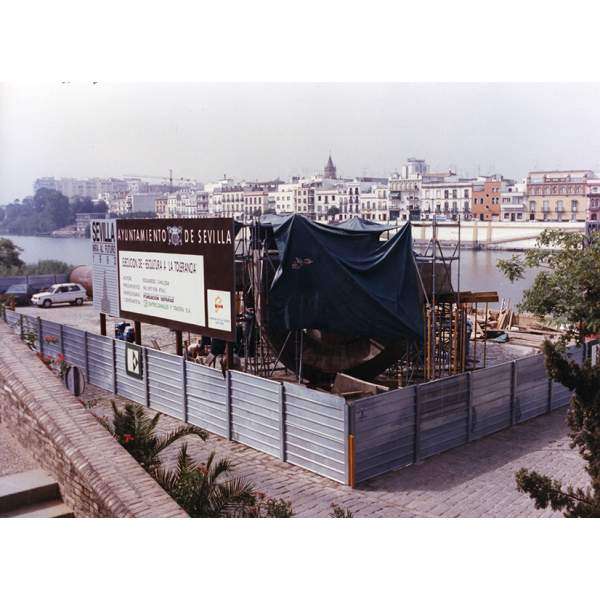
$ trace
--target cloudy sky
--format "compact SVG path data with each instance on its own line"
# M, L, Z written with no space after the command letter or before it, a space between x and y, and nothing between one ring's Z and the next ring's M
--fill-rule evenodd
M495 171L520 179L531 169L588 168L600 171L600 84L463 84L351 83L322 84L249 83L239 84L208 83L98 84L0 84L0 204L31 194L34 178L45 176L65 177L122 176L126 174L167 175L171 167L175 177L189 177L211 182L224 174L239 179L287 178L294 174L311 174L322 169L330 149L340 176L366 175L385 176L398 169L409 155L427 159L433 169L455 168L462 176Z

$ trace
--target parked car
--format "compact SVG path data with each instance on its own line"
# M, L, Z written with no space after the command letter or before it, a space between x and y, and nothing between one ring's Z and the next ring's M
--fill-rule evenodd
M47 291L34 294L31 298L32 304L48 308L55 304L65 303L69 303L73 305L82 305L87 299L87 294L85 288L79 284L53 284Z
M29 304L29 300L31 296L36 290L29 285L24 283L17 284L13 284L5 291L3 295L8 297L14 297L16 306L24 306Z

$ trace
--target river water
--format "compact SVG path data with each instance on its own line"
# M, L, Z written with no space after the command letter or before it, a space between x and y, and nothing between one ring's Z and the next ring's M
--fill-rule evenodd
M510 299L514 307L521 300L523 291L530 286L534 277L533 273L527 273L525 279L511 284L496 268L496 260L510 257L516 252L499 250L468 250L462 249L461 253L460 286L462 290L471 291L498 291L500 298ZM91 243L90 239L72 238L60 238L4 235L24 250L20 256L25 262L30 263L45 259L52 259L61 260L73 265L91 264ZM457 286L458 272L455 261L453 269L453 283Z

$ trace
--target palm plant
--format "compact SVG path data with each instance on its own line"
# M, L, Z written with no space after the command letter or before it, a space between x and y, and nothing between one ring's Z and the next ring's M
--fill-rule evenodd
M181 426L163 435L156 434L156 430L160 417L160 412L151 418L146 415L143 406L127 403L123 410L119 409L113 400L112 405L113 416L111 421L105 418L101 422L117 440L142 466L149 473L154 474L161 465L159 454L176 441L188 435L196 435L205 441L208 437L207 431L192 425Z
M183 443L180 449L176 466L173 470L158 469L154 475L156 480L191 517L229 517L250 516L256 504L256 497L253 486L240 477L230 477L234 466L227 458L215 459L215 453L211 452L206 463L195 463L187 451L187 444Z

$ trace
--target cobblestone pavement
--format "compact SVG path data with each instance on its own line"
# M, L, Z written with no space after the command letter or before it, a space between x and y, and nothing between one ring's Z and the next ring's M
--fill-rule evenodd
M213 449L219 456L228 456L236 465L236 474L244 476L254 483L256 488L269 496L282 498L291 501L295 515L303 517L328 517L333 503L351 510L355 517L516 517L552 516L551 511L536 510L531 500L516 490L514 474L520 467L535 468L551 476L576 485L585 485L587 481L582 461L576 451L569 448L564 408L484 439L428 459L422 463L374 479L356 489L351 489L242 445L211 434L207 442L188 437L188 447L195 460L204 461ZM112 395L90 385L84 397L97 414L108 414ZM182 424L177 420L163 414L158 427L165 431ZM167 465L174 462L178 447L173 447L165 453L164 461Z
M9 431L5 425L0 422L0 476L12 474L40 468L27 451L10 435Z

